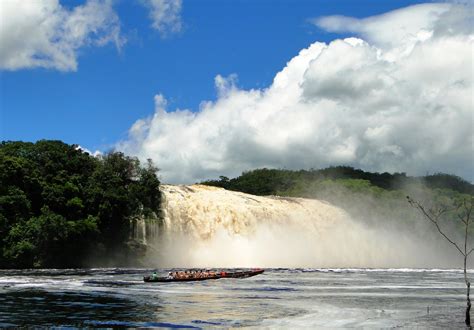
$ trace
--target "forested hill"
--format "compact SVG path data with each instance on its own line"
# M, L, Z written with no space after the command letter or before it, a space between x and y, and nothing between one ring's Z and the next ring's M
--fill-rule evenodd
M291 197L314 198L327 201L347 211L352 217L373 227L391 228L396 227L409 231L420 230L416 224L419 220L419 213L410 206L406 199L407 195L419 200L427 207L454 209L462 202L474 198L474 186L465 180L456 176L445 174L437 174L420 177L410 177L402 173L371 173L349 167L340 166L317 170L302 170L298 171L267 169L261 169L245 172L241 176L231 179L221 176L219 180L211 180L202 183L228 189L258 195L275 195ZM448 212L439 219L446 225L453 223L460 233L464 230L461 222L457 220L456 216ZM470 235L474 236L474 231L471 226Z
M158 212L160 196L156 169L151 162L142 167L137 159L125 156L121 153L113 152L100 157L93 157L76 146L66 144L60 141L48 141L44 140L36 143L16 142L1 142L0 147L0 268L46 267L78 267L86 265L88 261L118 257L123 262L131 252L128 245L131 217L146 215Z
M301 170L297 171L274 169L260 169L244 172L238 177L230 179L226 177L222 176L217 180L210 180L202 182L204 184L222 187L229 190L239 191L257 195L279 195L292 190L296 187L303 185L312 185L329 180L363 180L373 186L388 190L401 190L412 185L422 185L428 188L435 189L449 189L464 194L474 195L474 185L458 176L441 173L419 177L414 177L408 176L404 173L373 173L345 166L338 166L324 169L314 170Z

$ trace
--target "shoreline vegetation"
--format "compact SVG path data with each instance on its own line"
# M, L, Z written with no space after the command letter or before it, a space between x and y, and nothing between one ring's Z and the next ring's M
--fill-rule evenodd
M158 170L150 159L144 165L136 158L127 156L119 152L112 152L96 157L89 154L76 145L69 145L60 141L41 140L35 143L16 141L3 141L0 145L0 268L66 268L98 266L109 267L133 265L143 252L143 247L131 240L131 220L138 218L160 218L160 198ZM372 173L346 166L338 166L315 170L298 170L260 169L244 172L238 177L232 179L222 176L216 180L208 180L200 183L256 195L273 195L322 199L344 209L354 218L373 226L386 226L389 222L412 230L418 216L406 201L407 194L429 203L450 202L474 195L474 185L458 176L441 173L419 177L408 176L404 173ZM450 222L448 215L441 221Z
M160 198L159 181L156 175L157 169L150 160L143 167L136 158L128 157L118 152L111 152L99 157L92 156L82 150L76 145L69 145L59 141L42 140L35 143L23 142L1 142L0 150L0 268L71 268L98 265L106 266L125 265L135 258L138 252L130 242L130 219L138 217L152 217L159 213Z

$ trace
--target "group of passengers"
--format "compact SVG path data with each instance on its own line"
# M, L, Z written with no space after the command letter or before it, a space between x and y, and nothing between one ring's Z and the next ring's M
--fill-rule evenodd
M202 278L213 277L217 275L217 273L213 271L201 270L187 270L185 271L181 271L169 272L168 274L168 278L171 279L187 279Z

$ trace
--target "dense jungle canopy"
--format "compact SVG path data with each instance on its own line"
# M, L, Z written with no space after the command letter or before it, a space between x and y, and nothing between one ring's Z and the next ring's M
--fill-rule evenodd
M35 143L23 142L1 142L0 150L0 268L50 267L78 267L104 260L116 259L119 264L134 254L129 245L130 218L140 216L148 216L159 211L159 181L156 175L157 170L150 161L142 167L138 160L117 152L112 152L96 158L74 145L69 145L59 141L49 141L43 140Z

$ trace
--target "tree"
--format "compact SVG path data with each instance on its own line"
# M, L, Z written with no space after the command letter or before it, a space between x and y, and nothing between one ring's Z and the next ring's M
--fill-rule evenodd
M470 254L474 251L474 247L470 247L469 240L470 233L469 228L471 220L472 211L474 206L474 196L467 196L456 202L454 206L448 206L441 203L436 207L428 209L424 207L421 203L407 196L408 202L422 213L424 217L434 224L438 232L451 244L452 244L463 257L464 273L464 278L467 289L467 304L466 309L465 322L468 327L471 325L470 318L471 300L470 302L470 282L467 276L467 261ZM445 232L447 231L441 227L440 220L446 215L457 218L463 226L464 234L464 240L463 244L459 244Z
M25 142L0 142L0 268L63 267L81 267L87 265L92 255L99 260L104 260L119 256L116 260L126 263L125 256L133 260L135 251L130 248L130 221L135 218L159 215L160 201L159 181L156 175L157 169L150 160L142 167L138 159L126 156L119 152L111 152L101 157L93 157L76 146L57 141L42 140L35 143Z

